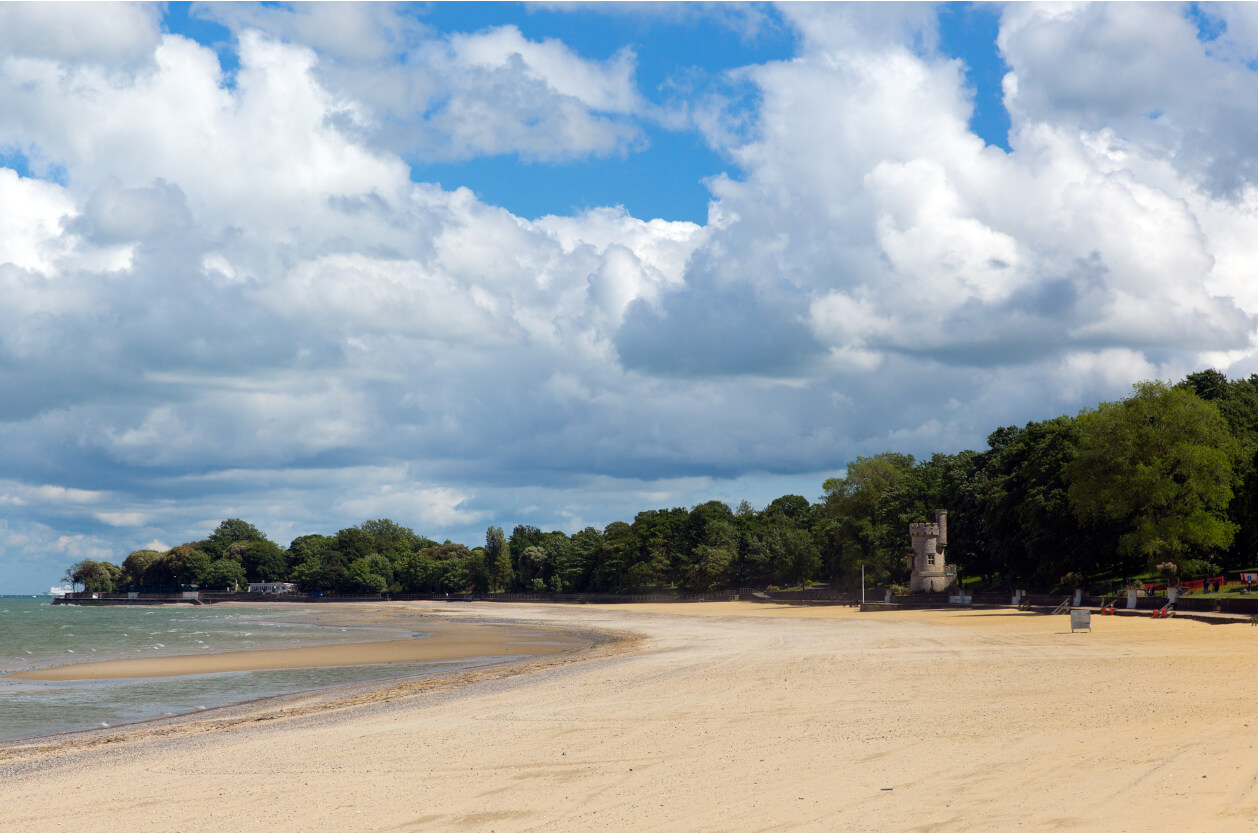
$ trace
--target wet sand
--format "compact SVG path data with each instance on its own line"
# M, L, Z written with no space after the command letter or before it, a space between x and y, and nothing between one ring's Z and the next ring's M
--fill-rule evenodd
M542 656L587 646L589 641L554 633L521 634L518 628L484 625L437 625L426 628L429 633L423 638L278 649L76 663L9 674L6 679L58 681L161 677L207 673L409 662L431 662L481 657Z
M603 630L641 634L641 639L430 682L388 687L317 708L269 707L170 726L0 749L5 831L44 831L77 824L98 831L574 831L774 831L1253 830L1258 824L1258 628L1095 616L1091 633L1069 633L1069 618L1004 611L927 611L861 614L851 610L713 602L699 605L539 606L460 605L458 618L501 619L575 631ZM451 606L397 603L395 609L448 619Z

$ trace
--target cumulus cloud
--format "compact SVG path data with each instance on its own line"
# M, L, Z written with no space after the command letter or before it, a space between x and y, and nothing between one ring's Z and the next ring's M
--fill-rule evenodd
M558 39L529 40L512 24L472 32L436 33L400 7L384 4L331 3L260 7L237 4L211 4L198 7L199 13L222 22L239 35L262 31L273 37L309 45L323 56L316 73L326 87L354 100L361 111L346 119L369 143L428 162L445 162L512 153L527 161L551 162L626 153L644 145L644 133L632 118L645 108L635 82L636 57L628 47L601 61L584 58Z
M421 42L405 59L405 87L395 91L395 102L379 101L376 110L383 124L382 136L389 145L431 161L513 153L529 161L553 161L626 152L642 144L643 132L629 117L643 107L634 83L635 55L626 48L604 62L585 61L557 40L529 41L512 25ZM421 121L409 116L397 117L405 111L424 114Z
M1218 194L1227 195L1252 186L1258 170L1248 148L1258 139L1253 95L1254 73L1249 63L1254 53L1253 12L1224 5L1204 7L1221 29L1214 39L1200 39L1198 23L1178 4L1138 4L1122 9L1102 4L1019 4L1004 11L998 43L1012 74L1006 81L1006 104L1015 120L1029 126L1040 122L1105 136L1108 144L1132 149L1128 163L1148 177L1168 159L1174 159L1174 174Z
M0 6L0 52L9 56L92 62L107 65L123 65L146 61L160 38L160 8L150 3L102 3L82 2L56 6L38 3L13 3Z
M267 33L276 39L305 44L335 58L364 60L393 58L404 52L416 38L434 33L407 11L404 5L386 2L372 3L337 2L333 3L256 4L211 2L193 4L191 10L193 16L220 22L237 32L251 29Z
M797 59L751 71L764 99L752 141L728 148L748 172L743 179L716 183L724 225L709 230L707 244L693 257L686 281L696 298L721 298L716 287L741 286L764 301L763 330L748 337L763 341L741 365L751 375L805 323L834 360L873 370L889 352L948 365L1016 364L1120 345L1177 352L1238 349L1249 346L1256 320L1213 274L1227 247L1206 228L1219 204L1201 193L1192 170L1166 172L1149 161L1164 148L1093 131L1035 108L1014 108L1014 153L988 147L968 130L970 104L957 61L936 54L922 11L843 6L800 9L796 18L807 46ZM1076 17L1075 11L1018 7L1007 12L1000 41L1017 73L1022 63L1013 45ZM666 311L672 303L680 320L703 321L681 292L647 332L632 332L635 341L650 344L671 338L682 363L711 351L699 337L682 342ZM1076 16L1118 18L1137 31L1145 10L1129 16L1112 7L1088 7ZM746 305L727 299L735 314L719 316L723 324L738 322ZM1040 51L1054 57L1068 48L1055 41ZM1207 61L1191 31L1187 42ZM720 355L738 363L736 347ZM1096 103L1098 112L1111 112L1113 103ZM1188 25L1173 16L1170 30ZM709 341L732 341L727 331Z
M428 184L403 158L457 159L503 152L541 161L620 153L642 140L645 114L631 48L597 61L556 40L531 40L512 27L437 34L398 8L229 6L206 11L234 28L239 63L228 76L214 51L178 35L155 33L143 6L110 48L0 42L0 147L23 149L33 175L0 167L0 440L0 570L93 552L118 558L144 541L196 540L226 516L247 516L280 541L389 514L429 535L476 542L488 522L598 527L652 505L815 492L847 459L892 448L919 453L978 445L996 424L1048 417L1124 394L1132 381L1213 366L1256 370L1258 202L1245 156L1250 128L1227 107L1254 97L1248 17L1225 8L1223 34L1204 40L1174 7L1007 7L1001 22L1012 152L988 146L968 129L973 100L960 61L939 53L931 6L806 6L786 10L800 47L792 59L739 68L729 83L753 89L747 119L691 118L731 165L712 180L707 224L639 219L614 206L527 221L462 189ZM1123 70L1124 54L1164 47L1194 84L1162 83ZM1056 53L1120 75L1108 91L1050 71Z

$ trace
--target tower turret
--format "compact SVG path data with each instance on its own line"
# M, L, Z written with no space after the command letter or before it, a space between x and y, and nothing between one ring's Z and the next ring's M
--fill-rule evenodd
M936 523L910 523L909 529L912 545L911 581L910 586L912 591L942 592L948 589L950 580L946 568L945 557L941 548L946 542L946 510L936 510Z

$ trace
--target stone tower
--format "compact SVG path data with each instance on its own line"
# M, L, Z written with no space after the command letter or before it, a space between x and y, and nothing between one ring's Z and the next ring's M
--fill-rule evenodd
M916 592L947 592L955 580L955 569L946 564L944 551L947 541L947 510L935 510L936 523L913 523L909 525L912 547L910 558L911 577L910 590Z

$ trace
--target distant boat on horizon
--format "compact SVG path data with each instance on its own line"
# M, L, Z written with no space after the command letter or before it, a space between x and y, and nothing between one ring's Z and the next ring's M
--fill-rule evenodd
M57 598L62 598L74 592L71 584L64 584L59 586L51 586L46 595Z

